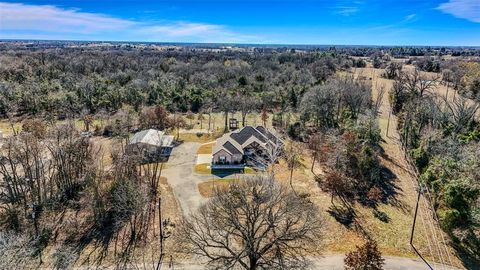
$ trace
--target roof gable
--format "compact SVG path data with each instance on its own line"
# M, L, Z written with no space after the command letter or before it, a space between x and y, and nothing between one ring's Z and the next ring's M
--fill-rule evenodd
M281 141L277 136L264 127L263 126L259 126L255 128L272 142L275 143Z
M241 145L242 145L253 136L263 143L267 142L267 138L261 133L256 129L250 126L246 126L237 132L231 133L230 137L231 137Z
M231 142L227 141L223 146L226 150L232 154L236 155L237 154L243 154L243 151L241 151L234 146Z

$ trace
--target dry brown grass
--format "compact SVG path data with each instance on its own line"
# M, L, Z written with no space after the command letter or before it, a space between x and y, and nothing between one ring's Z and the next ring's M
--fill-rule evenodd
M413 222L413 212L416 202L417 193L416 188L417 179L409 170L399 140L399 135L396 129L397 123L396 117L392 115L390 118L390 123L387 136L387 124L389 116L390 106L388 99L388 94L384 94L383 101L380 110L379 120L382 138L381 146L383 149L383 154L380 158L380 163L391 171L396 177L395 183L398 193L393 204L380 204L378 209L386 214L390 218L389 222L383 222L373 216L373 211L369 208L358 206L354 207L357 213L363 229L370 233L378 241L380 250L386 255L390 255L412 257L416 257L409 244L411 226ZM439 248L438 241L434 240L443 233L432 217L430 209L421 205L414 238L415 244L421 253L428 257L432 258L430 250L431 249L437 262L439 259L437 246ZM392 86L393 81L379 77L384 71L380 69L367 68L356 70L357 74L361 74L373 77L372 96L376 96L380 87L384 87L388 91ZM457 267L461 265L452 248L448 248L453 262Z
M0 121L0 131L6 136L13 134L13 131L11 123L7 120L4 120ZM20 131L22 125L20 121L19 122L15 122L13 125L13 127L16 131Z
M211 118L210 131L217 132L223 132L225 124L224 113L212 113ZM192 125L192 129L203 129L205 132L208 131L208 115L204 113L205 120L203 120L203 124L200 120L197 120L199 114L194 114L194 119L191 121L184 116L187 125ZM263 124L261 119L260 112L256 112L247 115L246 120L246 125L257 126ZM235 113L230 113L228 118L234 118L238 120L241 127L241 115L240 111ZM268 113L267 126L271 127L272 114Z
M238 180L234 179L226 178L225 179L221 179L204 182L198 184L198 189L201 195L206 198L210 198L214 196L214 191L217 189L224 189L228 187L231 183Z
M213 148L213 147L215 144L215 142L210 142L212 143L209 143L201 145L197 152L197 154L212 154Z
M201 163L203 164L199 164L195 165L194 170L195 173L202 174L211 174L211 171L210 164L206 163Z
M216 136L212 134L202 133L180 133L179 135L179 139L180 141L191 142L206 143L216 139Z

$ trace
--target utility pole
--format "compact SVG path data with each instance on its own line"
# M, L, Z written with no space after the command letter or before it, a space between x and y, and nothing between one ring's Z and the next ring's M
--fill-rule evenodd
M166 239L170 237L171 233L169 227L173 227L174 225L170 220L170 218L164 219L163 220L161 205L161 197L158 197L158 202L157 204L159 213L158 217L159 227L159 235L160 255L157 264L156 270L162 269L161 268L165 254L164 249ZM172 256L171 255L169 265L173 264L172 260Z
M160 254L157 265L156 270L158 270L161 268L162 260L163 262L164 253L163 246L164 248L163 235L163 228L161 204L161 197L158 197L158 207L159 215L158 214L159 221L159 240L160 250Z
M410 244L412 248L413 248L415 252L422 260L428 267L431 270L433 270L432 266L426 261L416 248L413 243L414 232L415 228L418 210L419 206L419 202L421 197L422 192L423 194L423 189L419 184L418 191L417 189L418 193L417 200L415 209L414 218L411 230Z

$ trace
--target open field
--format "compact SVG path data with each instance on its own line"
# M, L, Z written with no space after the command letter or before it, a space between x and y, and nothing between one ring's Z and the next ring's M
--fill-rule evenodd
M198 120L199 114L193 114L194 119L191 120L186 118L186 114L182 116L186 119L185 120L187 125L189 125L191 130L202 130L206 132L223 132L225 125L225 117L224 113L219 112L211 113L210 130L208 124L208 114L203 114L204 120L202 121ZM260 114L259 112L254 112L247 114L245 125L257 126L263 125ZM235 118L239 122L239 126L242 127L242 118L240 112L236 112L232 113L229 113L228 118L231 119ZM268 112L267 126L271 127L272 118L272 114Z

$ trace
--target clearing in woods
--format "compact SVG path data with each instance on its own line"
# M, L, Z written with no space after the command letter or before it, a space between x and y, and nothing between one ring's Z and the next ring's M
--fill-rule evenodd
M388 94L393 84L393 80L388 80L380 77L384 69L363 68L356 70L356 74L372 78L372 93L374 100L382 88L385 90L381 104L379 116L379 124L381 131L383 142L380 144L384 151L381 157L381 163L393 173L397 179L396 184L400 193L398 199L399 203L402 207L398 209L392 209L392 214L396 212L400 215L391 217L391 225L378 231L378 237L388 241L388 237L398 238L402 242L402 246L409 243L410 233L417 196L417 179L415 174L408 164L401 146L400 138L397 129L397 119L391 112ZM414 244L422 255L428 258L429 262L461 266L461 262L456 256L454 250L448 245L448 236L444 234L433 217L433 213L427 200L422 195L420 203L414 238ZM400 226L393 226L395 223L404 223ZM397 212L402 208L405 213ZM411 254L412 249L408 248Z

